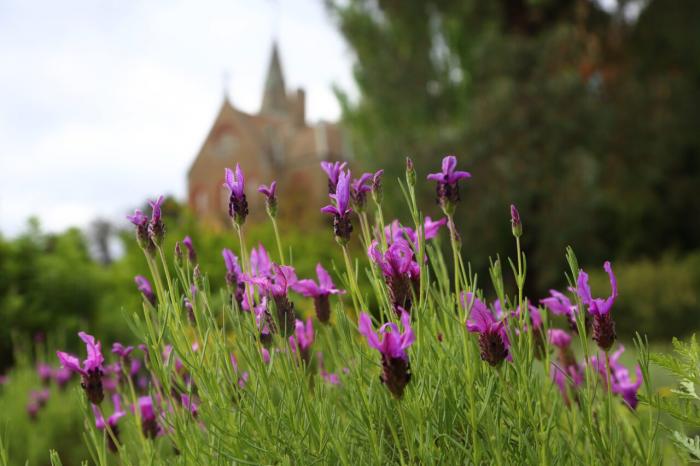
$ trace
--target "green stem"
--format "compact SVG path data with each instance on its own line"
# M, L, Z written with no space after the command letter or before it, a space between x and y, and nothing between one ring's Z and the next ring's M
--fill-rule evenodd
M343 245L342 247L345 263L350 285L352 289L351 294L356 311L359 312L365 308L357 283L353 267L347 250L347 246Z
M282 245L280 238L277 222L275 216L269 215L272 223L275 236L279 255L280 265L285 265L285 261L284 256Z
M456 226L453 219L453 215L448 215L448 223L450 231L450 239L453 255L454 278L455 296L456 301L457 305L457 309L459 309L460 287L461 282L460 278L459 253L459 247L456 240Z

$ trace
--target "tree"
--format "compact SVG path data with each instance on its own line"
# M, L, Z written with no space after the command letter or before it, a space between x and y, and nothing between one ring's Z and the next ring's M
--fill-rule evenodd
M479 270L488 262L484 251L512 252L507 206L514 202L521 210L526 231L524 248L538 269L527 270L537 293L560 281L564 247L572 243L585 264L638 256L659 257L661 244L683 250L692 248L700 230L700 216L689 219L687 213L700 208L690 186L700 185L700 143L692 122L698 121L700 54L695 37L700 26L697 4L689 0L674 2L621 2L618 9L608 12L589 0L506 0L482 3L475 0L400 2L384 0L327 1L327 6L355 55L354 74L361 96L353 103L339 90L345 124L350 130L358 157L386 168L390 178L401 174L404 156L412 155L421 174L435 170L443 154L456 153L463 168L472 171L475 177L467 183L458 217L466 253ZM483 222L502 222L503 229L483 228ZM433 196L426 183L421 194L427 202ZM628 14L634 7L641 11L638 19Z

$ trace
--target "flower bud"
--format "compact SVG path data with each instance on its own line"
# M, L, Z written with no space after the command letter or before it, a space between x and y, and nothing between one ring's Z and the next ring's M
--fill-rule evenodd
M512 232L514 237L518 238L522 236L523 228L522 230L522 225L519 213L515 205L511 204L510 208L511 218Z
M174 255L176 264L178 267L182 267L183 263L183 258L184 260L183 253L181 248L181 244L178 240L175 245L174 251Z
M409 186L414 187L416 184L416 174L413 161L410 157L406 157L406 179Z
M374 173L372 179L371 190L373 199L376 204L381 204L383 199L383 194L382 179L384 171L385 170L381 169Z

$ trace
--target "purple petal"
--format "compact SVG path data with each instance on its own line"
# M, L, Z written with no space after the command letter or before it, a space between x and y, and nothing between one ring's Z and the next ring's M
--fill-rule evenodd
M565 348L569 346L571 342L571 337L566 331L559 329L548 329L548 339L551 344L560 348Z
M381 347L379 339L377 335L374 331L372 324L371 319L368 314L363 312L360 315L358 323L358 329L360 334L366 337L369 346L380 351Z
M78 373L82 375L86 373L81 369L80 363L78 358L65 352L57 351L56 354L63 368L70 370L71 372Z
M327 271L323 267L319 262L316 267L316 271L320 287L321 288L326 290L330 290L334 289L334 285L332 281L331 277Z
M313 280L309 279L303 279L296 282L292 287L294 291L301 294L306 297L316 297L324 293Z
M449 155L444 157L442 161L442 173L444 174L451 175L454 171L456 167L457 163L457 158L453 155Z

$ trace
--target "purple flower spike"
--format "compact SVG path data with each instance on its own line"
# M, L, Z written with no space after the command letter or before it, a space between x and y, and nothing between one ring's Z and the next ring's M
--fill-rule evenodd
M251 272L253 277L261 278L266 277L272 272L272 262L268 253L262 244L259 244L258 249L254 248L251 252L250 259Z
M383 255L379 249L379 245L375 239L368 249L368 254L374 263L378 265L383 274L388 288L391 301L398 316L403 309L409 313L412 307L414 291L418 289L420 282L420 267L413 259L413 252L407 241L397 238L388 248Z
M606 299L592 297L590 288L588 282L588 274L582 270L579 271L577 282L577 293L583 303L587 308L588 312L593 318L593 338L604 351L608 351L614 344L616 337L615 325L610 312L613 304L618 295L617 282L612 270L610 262L606 261L604 264L604 270L608 273L611 286L611 295Z
M134 347L132 346L128 346L126 347L121 344L122 343L116 342L112 344L112 353L117 355L121 358L125 358L129 357L129 356L134 349Z
M456 171L457 161L456 157L452 155L448 155L442 159L442 171L438 173L428 174L427 179L437 182L437 200L447 215L451 215L454 211L456 204L460 199L459 188L459 181L463 179L472 177L469 172L461 171Z
M322 208L320 211L334 216L334 232L337 242L342 245L346 245L350 238L350 235L353 229L350 217L351 210L349 206L350 196L350 181L351 175L349 171L345 171L339 173L335 194L329 195L335 204L328 205Z
M245 284L243 280L243 274L237 258L231 250L225 248L222 251L222 255L224 259L225 265L227 271L226 276L226 283L233 299L238 303L239 309L242 309L243 305L243 300L245 292Z
M136 227L136 237L138 245L150 256L153 256L155 252L155 245L151 240L148 230L148 218L140 209L136 209L133 215L127 215L127 219Z
M410 325L410 315L406 312L402 312L401 321L404 331L400 333L397 325L392 322L386 323L379 329L379 333L375 333L369 314L361 313L358 324L359 333L366 338L369 346L379 351L381 355L383 371L380 379L397 399L402 397L405 387L411 380L409 357L406 351L415 341L415 336Z
M37 373L43 385L48 385L53 377L53 368L49 364L45 363L39 363L37 366Z
M156 297L150 283L144 276L138 275L133 279L137 285L138 289L142 294L145 299L153 306L157 305L156 304Z
M155 201L149 201L149 203L152 208L152 213L150 222L148 226L148 231L150 239L156 246L160 246L163 240L165 233L165 227L162 221L162 216L161 207L164 201L164 196L160 195Z
M143 433L147 438L154 439L162 432L157 421L153 404L153 399L149 396L143 396L138 399L138 407L141 418L141 424Z
M297 352L298 349L301 360L308 364L310 358L310 354L309 350L314 340L314 332L312 319L308 317L306 324L300 320L295 320L295 333L289 337L289 341L292 352Z
M351 198L353 206L358 212L363 212L366 205L367 196L372 190L371 182L373 177L373 173L364 173L361 177L352 181L350 191Z
M553 345L561 349L565 349L568 348L571 342L571 337L566 331L559 329L548 329L548 341Z
M235 221L237 225L242 226L249 212L248 209L248 205L245 193L244 186L245 181L244 176L239 164L236 165L235 173L226 167L225 172L225 182L224 186L228 188L230 192L229 205L229 216Z
M292 289L306 297L313 298L317 317L321 323L328 323L330 316L330 307L329 296L332 294L344 294L345 290L340 290L335 287L330 276L320 263L318 263L316 269L318 280L318 284L310 279L304 279L298 281L292 285Z
M294 329L296 315L293 303L288 299L288 290L298 281L293 267L289 266L281 266L277 264L272 265L273 274L267 278L259 282L263 290L271 296L275 303L277 311L278 322L282 328L282 334L286 336Z
M509 358L509 352L510 344L505 327L505 322L501 319L496 319L486 305L472 293L462 293L461 299L462 305L466 310L471 308L466 325L467 330L472 333L478 333L481 358L492 366L498 366L505 359Z
M347 162L333 162L323 161L321 163L321 167L326 173L328 177L328 194L335 194L337 185L339 180L339 175L347 166Z
M635 369L636 375L635 383L631 381L629 370L619 363L619 359L625 349L623 345L620 345L619 349L611 355L609 360L610 370L610 379L611 391L615 394L622 396L626 404L633 410L637 408L638 402L637 393L643 381L641 369L638 365ZM603 385L607 386L608 381L606 363L605 361L606 355L601 353L600 355L591 357L591 365L596 368L602 380Z
M276 190L277 182L273 181L269 187L265 185L260 185L258 188L258 192L262 193L266 198L266 208L268 213L272 218L276 217L277 209L277 205Z
M182 243L184 244L188 251L188 258L190 262L190 263L195 264L197 263L197 255L194 247L193 242L190 236L186 236L183 240Z
M61 390L63 390L72 377L73 373L71 370L65 367L61 367L54 371L54 380Z
M86 345L87 357L83 362L82 367L77 357L57 350L57 356L63 367L81 375L82 379L81 386L85 391L89 401L98 405L102 402L104 395L102 380L104 373L103 362L104 364L104 358L101 352L101 344L95 340L93 336L89 335L84 332L79 332L79 336Z

